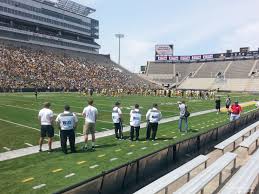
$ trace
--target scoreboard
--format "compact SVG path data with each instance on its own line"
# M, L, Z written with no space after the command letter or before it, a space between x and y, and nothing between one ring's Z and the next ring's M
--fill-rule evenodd
M173 48L174 48L172 44L170 46L169 44L167 45L163 44L165 45L156 45L155 48L155 60L164 61L168 60L170 58L168 57L172 57L174 52Z

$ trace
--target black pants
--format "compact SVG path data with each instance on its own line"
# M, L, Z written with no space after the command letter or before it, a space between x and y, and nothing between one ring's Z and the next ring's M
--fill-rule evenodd
M130 137L132 141L134 137L134 131L136 131L136 140L139 140L139 134L140 126L137 127L131 126L130 131Z
M147 125L147 129L146 138L147 140L150 139L150 134L152 130L152 140L155 140L158 127L158 123L148 123Z
M75 148L75 134L74 130L62 130L60 131L61 145L62 151L65 153L67 153L67 139L68 137L69 141L71 152L75 152L76 151Z
M119 123L114 123L115 133L115 137L118 139L122 138L121 139L123 138L122 129L122 123L121 122Z

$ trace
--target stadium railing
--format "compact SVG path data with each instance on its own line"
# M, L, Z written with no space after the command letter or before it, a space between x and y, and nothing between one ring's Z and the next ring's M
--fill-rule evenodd
M257 112L252 112L240 118L240 119L210 130L207 132L202 133L188 139L180 141L154 152L132 161L94 177L56 192L57 193L80 193L103 194L117 193L124 194L132 193L136 191L167 173L175 169L200 154L205 154L212 150L215 145L249 125L259 120L259 111Z

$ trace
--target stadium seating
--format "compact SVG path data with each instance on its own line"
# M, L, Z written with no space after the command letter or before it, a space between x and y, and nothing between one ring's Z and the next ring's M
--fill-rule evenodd
M224 150L229 146L232 144L233 144L233 151L236 147L235 143L238 139L242 138L243 141L245 137L248 133L251 134L253 130L256 131L257 127L259 124L259 122L257 122L247 127L234 135L222 142L215 146L215 148L221 150L224 154Z
M259 158L259 148L244 166L241 167L238 171L227 183L220 191L219 194L245 194L250 193L250 190L252 185L256 180L258 176L259 172L259 164L258 166Z
M133 194L144 194L142 193L154 194L159 192L163 190L165 190L165 194L169 193L168 192L168 186L179 179L187 174L188 175L187 180L188 182L190 179L190 174L192 170L205 163L205 167L206 169L208 157L203 155L201 155L188 162L176 169L162 177L143 188Z
M207 90L211 89L211 87L213 84L215 80L214 78L202 78L198 79L194 78L189 78L187 79L177 88L182 89L195 89L193 90L198 89Z
M256 143L256 149L258 145L259 134L259 131L257 131L251 135L238 145L241 147L247 148L249 154L249 148L250 148L252 144Z
M203 193L204 187L212 181L218 174L219 176L219 184L223 183L222 182L222 171L233 162L234 163L233 168L236 168L236 160L237 154L228 152L222 156L214 162L208 167L188 182L175 192L174 193L174 194L193 193L197 193L201 191L201 193Z
M174 65L171 63L162 63L150 62L147 68L147 73L148 75L157 74L169 74L174 75Z
M241 60L216 61L202 62L180 63L172 63L150 62L149 63L146 74L149 78L161 83L168 83L172 85L172 86L177 84L179 89L188 89L211 90L219 89L222 91L259 91L259 84L258 80L259 76L259 64L258 59L239 59ZM175 78L178 73L178 79Z
M88 54L80 55L80 53L76 54L64 54L53 52L49 52L27 48L23 48L7 46L0 46L0 52L1 56L0 67L1 72L0 79L2 83L0 87L0 91L12 91L13 89L36 88L40 89L50 87L52 90L79 91L87 90L89 87L93 87L97 90L101 90L105 88L116 91L117 90L122 89L126 92L135 93L141 89L151 89L156 86L150 82L143 79L138 76L131 73L110 60L109 56L102 55Z
M256 61L257 60L239 60L237 61L233 61L232 63L226 72L225 75L226 78L248 78L250 72L253 66Z
M197 78L215 78L216 76L219 72L224 73L225 70L230 62L228 61L221 61L217 62L210 62L204 63L203 67L199 70L195 76Z

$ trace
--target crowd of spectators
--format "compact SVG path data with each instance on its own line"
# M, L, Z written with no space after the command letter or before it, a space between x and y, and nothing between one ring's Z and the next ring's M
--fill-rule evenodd
M49 90L56 91L85 91L89 88L94 88L94 90L99 91L103 90L114 91L123 90L123 92L132 93L137 93L141 90L145 90L155 88L156 86L127 71L115 64L107 57L99 55L92 56L90 60L86 57L76 57L68 55L53 53L55 52L38 50L27 48L19 48L7 46L0 46L0 78L1 82L0 89L2 91L10 91L20 89L36 88L39 90L48 88Z

